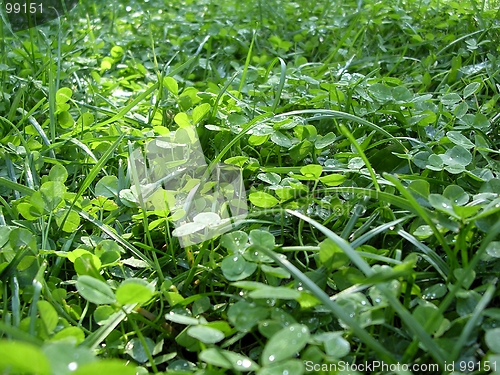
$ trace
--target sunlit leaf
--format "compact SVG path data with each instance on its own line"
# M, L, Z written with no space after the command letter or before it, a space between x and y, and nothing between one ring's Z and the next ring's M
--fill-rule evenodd
M93 277L85 275L81 275L77 280L76 285L77 290L81 295L90 302L97 304L108 304L116 302L116 298L110 287L105 283Z

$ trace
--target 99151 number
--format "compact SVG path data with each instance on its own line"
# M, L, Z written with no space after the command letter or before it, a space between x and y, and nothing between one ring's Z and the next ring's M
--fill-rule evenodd
M5 9L7 14L15 13L16 14L22 13L25 14L31 13L32 14L39 13L43 13L43 5L42 3L30 2L21 3L13 2L6 2L5 5Z

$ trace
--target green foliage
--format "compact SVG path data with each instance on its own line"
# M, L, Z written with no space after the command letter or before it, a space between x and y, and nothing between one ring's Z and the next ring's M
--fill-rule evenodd
M110 359L104 360L99 360L89 349L76 347L69 342L46 343L41 348L34 345L21 342L2 340L0 346L5 353L0 360L0 368L10 374L15 374L19 373L28 374L66 375L68 374L89 375L93 373L104 373L112 375L125 374L135 374L137 370L132 366L126 366L124 361Z
M500 96L498 2L402 1L287 2L283 1L148 1L124 0L116 2L82 2L57 22L14 34L4 24L0 29L0 285L1 315L0 372L12 374L221 374L299 375L311 372L308 364L361 363L372 359L392 363L474 363L474 367L455 367L456 371L476 373L500 359L499 312L495 302L500 255L499 102ZM218 206L213 183L200 177L222 166L240 167L250 208L248 216L229 223L230 211L246 203L229 178L218 186L230 204ZM183 171L197 154L176 155L175 146L194 143L199 137L204 171ZM136 170L143 164L164 178L153 184ZM182 247L182 237L202 235L208 240ZM168 151L176 157L162 159L159 155ZM142 152L158 156L146 162Z

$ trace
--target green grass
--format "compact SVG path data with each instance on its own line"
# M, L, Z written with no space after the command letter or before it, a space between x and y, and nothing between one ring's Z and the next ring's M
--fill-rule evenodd
M467 374L500 373L500 313L497 288L500 263L500 117L498 102L500 95L500 4L496 1L259 1L123 1L115 2L83 2L65 16L37 28L11 33L3 13L0 35L0 370L4 374L249 374L270 375L393 373L444 373ZM249 206L248 215L237 219L224 234L210 231L226 212L243 203ZM189 155L159 158L172 131L173 141L191 146ZM223 206L211 192L212 172L226 177L219 190L233 206ZM244 183L239 187L224 175L231 166L239 168ZM385 368L340 370L343 364L372 365L383 362ZM182 232L203 237L202 242L185 243ZM159 157L148 159L148 177L140 150ZM189 166L197 156L197 165L205 165L200 171ZM154 189L144 183L164 178ZM204 155L195 153L197 138Z

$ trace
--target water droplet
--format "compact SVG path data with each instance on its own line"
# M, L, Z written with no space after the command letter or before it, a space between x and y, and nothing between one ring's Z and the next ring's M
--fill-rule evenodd
M251 361L247 359L244 359L242 362L241 366L245 368L250 368L251 364Z
M76 362L72 362L68 364L68 368L70 371L74 371L78 368L78 364Z
M270 362L273 362L275 360L275 356L274 355L270 355L268 359L269 359Z
M292 327L294 326L290 327L290 331L294 331L294 327Z

